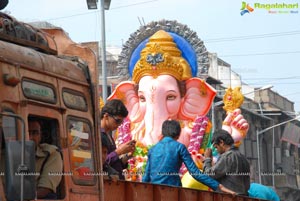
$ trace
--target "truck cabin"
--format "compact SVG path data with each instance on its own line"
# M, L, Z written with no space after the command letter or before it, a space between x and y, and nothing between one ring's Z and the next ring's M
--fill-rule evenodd
M63 160L63 171L53 173L53 177L59 174L63 177L56 189L58 200L81 200L81 195L85 195L88 200L99 200L99 177L92 173L100 169L97 129L98 104L97 99L97 84L91 72L98 72L92 69L96 66L96 56L89 48L80 47L70 40L62 29L48 30L50 34L37 30L38 38L43 37L42 44L38 44L38 40L29 42L11 35L1 28L0 35L0 114L0 200L16 200L22 198L31 200L35 199L36 179L38 172L35 168L35 145L29 138L28 121L32 119L39 120L41 127L41 142L56 146ZM56 34L57 40L65 41L64 46L53 45L55 41L47 42L52 38L51 34ZM83 55L82 58L76 57L76 50L78 55ZM36 42L35 47L29 45ZM30 27L31 31L36 29Z

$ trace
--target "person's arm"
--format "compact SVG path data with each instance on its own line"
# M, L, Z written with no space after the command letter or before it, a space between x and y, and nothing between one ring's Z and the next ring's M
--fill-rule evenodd
M122 144L112 152L107 155L106 162L111 165L113 163L120 158L118 157L120 156L127 153L132 152L135 150L135 140L132 140L127 142L126 143ZM123 164L126 164L128 159L127 160L123 162L123 160L122 159Z
M209 148L207 148L206 152L205 150L205 155L206 159L203 162L203 172L210 175L212 178L217 179L222 177L226 175L227 170L226 157L219 156L221 157L218 161L213 167L212 164L212 160L211 149Z
M119 157L117 153L115 152L117 151L114 151L112 152L108 154L107 153L106 162L111 165L113 163L119 159Z
M60 182L62 177L63 166L63 162L61 156L61 154L57 151L53 151L55 152L51 153L45 164L43 169L40 173L40 175L37 186L37 198L41 198L45 197L48 193L56 193L56 189Z
M236 195L236 192L233 191L227 188L221 184L220 183L219 188L220 190L225 193L228 193L234 196Z
M131 140L123 144L119 145L119 147L115 150L116 152L119 156L125 154L132 152L135 150L135 145L136 141L135 140Z
M182 143L179 148L180 155L191 176L198 181L206 185L215 191L219 187L219 183L218 182L207 175L202 173L197 167L191 157L190 154L186 148Z
M49 193L53 193L53 191L51 189L42 187L38 187L37 190L37 198L40 199L45 198Z

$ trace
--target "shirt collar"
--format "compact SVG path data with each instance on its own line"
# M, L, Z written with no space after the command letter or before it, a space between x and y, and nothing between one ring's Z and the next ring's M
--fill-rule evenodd
M37 146L36 155L38 157L46 157L47 155L47 153L43 151L39 145Z

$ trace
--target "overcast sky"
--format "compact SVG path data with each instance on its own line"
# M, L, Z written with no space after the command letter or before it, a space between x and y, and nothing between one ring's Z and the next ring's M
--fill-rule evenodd
M256 87L261 87L270 84L274 86L272 90L286 97L295 104L295 110L300 112L300 2L296 0L252 0L246 1L255 11L241 15L242 1L238 0L134 0L112 0L110 7L106 12L106 44L122 47L122 43L126 42L130 34L134 32L140 27L140 23L147 23L164 19L169 20L174 20L186 25L192 30L196 31L199 38L203 40L205 45L209 52L217 53L219 57L231 65L233 70L241 75L243 81ZM100 10L87 10L86 0L10 0L9 5L3 10L22 21L28 22L41 21L47 21L57 26L61 26L70 36L74 42L100 41ZM254 8L254 3L267 4L283 3L288 4L296 4L299 2L298 8L292 9L270 9L278 13L270 13L267 9ZM288 13L279 13L279 11L288 11ZM299 13L289 12L294 11Z

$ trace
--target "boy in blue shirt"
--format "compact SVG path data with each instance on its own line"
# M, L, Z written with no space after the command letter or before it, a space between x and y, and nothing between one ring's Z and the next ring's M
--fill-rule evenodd
M198 181L206 185L214 190L220 189L222 191L234 195L236 193L226 188L215 180L204 174L200 171L194 163L186 147L181 143L176 141L179 137L181 132L181 128L179 122L175 120L165 120L162 126L162 131L163 139L151 148L148 153L148 160L146 166L145 173L142 180L144 182L149 182L157 184L163 184L175 186L182 186L181 181L179 174L179 170L183 162L187 168L190 174Z

